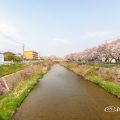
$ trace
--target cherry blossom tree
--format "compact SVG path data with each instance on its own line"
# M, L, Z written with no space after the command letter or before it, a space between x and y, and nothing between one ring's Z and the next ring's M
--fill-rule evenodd
M85 49L83 52L75 53L70 54L65 56L65 59L69 61L79 61L87 63L92 62L106 62L111 63L113 59L114 60L115 60L116 63L120 63L120 39L118 39L116 40L108 43L107 41L105 44L99 45L100 46Z

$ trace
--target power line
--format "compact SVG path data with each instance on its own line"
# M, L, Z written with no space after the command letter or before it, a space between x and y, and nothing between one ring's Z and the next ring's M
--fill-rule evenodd
M22 46L22 50L23 54L22 52L23 56L23 62L24 60L24 50L25 46L24 43L21 43L17 41L13 38L11 36L7 35L0 31L0 34L5 38L8 40L9 40L17 44L21 44Z
M7 35L0 31L0 34L5 38L17 44L23 44L17 41L13 38L11 36Z

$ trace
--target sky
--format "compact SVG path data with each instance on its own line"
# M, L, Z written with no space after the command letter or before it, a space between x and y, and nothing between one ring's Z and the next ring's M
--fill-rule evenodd
M120 0L0 0L0 51L5 51L22 52L22 45L24 42L25 50L34 50L38 52L42 56L50 55L63 56L70 53L78 52L82 51L87 48L99 45L105 43L105 40L112 40L120 37Z

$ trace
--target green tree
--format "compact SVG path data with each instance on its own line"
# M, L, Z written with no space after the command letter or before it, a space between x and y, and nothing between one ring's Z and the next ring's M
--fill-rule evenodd
M22 61L20 60L22 59L18 56L13 55L15 56L14 57L13 61L18 62Z
M8 54L4 54L4 60L7 61L13 61L14 57L14 55L12 54L6 53Z

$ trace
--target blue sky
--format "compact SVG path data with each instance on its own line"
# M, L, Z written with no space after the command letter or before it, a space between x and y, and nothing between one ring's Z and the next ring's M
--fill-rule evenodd
M21 43L25 43L25 49L27 50L29 49L37 51L42 55L55 55L62 56L69 53L78 52L83 50L89 47L95 46L103 43L107 40L111 40L120 37L120 0L0 0L0 32L14 39L14 41L19 41L19 45L9 40L0 34L0 51L5 51L7 50L17 52L21 52Z

